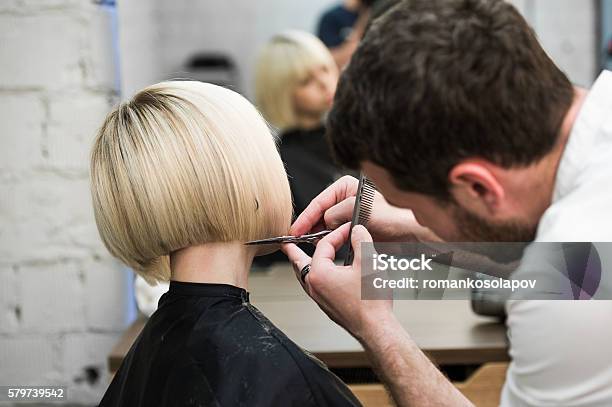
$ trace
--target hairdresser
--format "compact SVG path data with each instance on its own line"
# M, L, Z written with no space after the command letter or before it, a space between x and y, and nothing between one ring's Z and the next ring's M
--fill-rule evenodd
M612 241L612 73L603 72L589 91L573 86L540 46L532 30L513 6L501 0L415 0L401 3L373 22L341 78L328 123L328 136L335 156L345 167L361 170L379 187L369 227L355 226L351 237L356 256L352 266L335 266L335 250L347 240L357 180L345 176L320 194L296 220L290 232L296 236L324 226L336 230L319 242L312 259L290 243L283 247L299 275L304 270L303 288L325 312L360 341L399 406L441 405L450 406L471 405L420 350L394 316L391 301L364 301L360 295L360 243L372 241L543 241ZM607 301L522 301L507 303L511 363L502 393L501 406L612 406L612 304Z

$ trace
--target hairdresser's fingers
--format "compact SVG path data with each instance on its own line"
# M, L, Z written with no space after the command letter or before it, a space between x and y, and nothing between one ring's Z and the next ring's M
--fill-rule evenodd
M370 270L366 267L366 270L361 270L363 254L363 248L362 244L364 243L373 245L372 237L367 229L361 225L357 225L352 229L351 238L351 243L354 253L354 257L351 269L354 274L352 278L359 279L365 279L370 282L377 276L381 277L381 273ZM387 300L392 301L393 297L393 289L386 287L382 289L376 289L376 298L380 300ZM375 253L374 251L370 251L370 253ZM382 274L386 276L387 272Z
M361 264L362 254L362 243L372 243L373 241L371 235L365 227L361 225L355 225L352 231L351 236L351 245L353 249L354 254L353 265L354 268L358 265L360 269Z
M295 244L291 243L281 245L281 249L287 256L292 265L300 269L306 265L306 264L310 264L312 260L310 256L309 256Z
M324 222L326 226L330 229L335 229L347 222L351 221L356 198L353 196L348 198L333 206L326 211L324 215Z
M333 231L318 242L313 257L313 263L316 267L316 273L330 265L334 265L335 255L337 251L341 248L343 244L347 241L350 229L350 223L346 223Z
M311 257L309 256L296 245L292 243L281 245L281 249L287 256L293 267L296 277L300 283L307 293L309 292L305 283L307 275L302 276L302 272L306 266L310 265L312 261Z
M318 224L324 219L324 215L327 210L351 196L355 196L358 188L358 180L350 176L344 176L335 182L319 194L296 219L290 230L290 235L299 236L305 234L313 230L313 227Z
M323 219L321 219L318 223L314 225L308 233L317 233L331 228L327 227Z

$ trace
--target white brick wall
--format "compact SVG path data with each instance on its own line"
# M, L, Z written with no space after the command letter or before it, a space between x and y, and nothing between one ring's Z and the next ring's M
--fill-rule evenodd
M52 384L68 386L69 401L75 404L96 405L108 384L106 360L111 347L125 328L127 303L126 273L116 261L112 260L100 242L92 214L88 180L88 156L94 134L111 105L117 100L117 65L114 53L116 35L112 29L112 14L109 9L88 0L5 0L0 3L0 232L0 385L31 385Z
M22 309L20 332L26 334L34 334L41 335L77 331L86 326L84 311L84 291L79 270L75 263L59 261L46 264L27 266L22 266L19 271L17 288Z
M43 383L51 385L59 385L63 383L62 364L60 353L60 336L50 334L46 336L34 335L23 335L16 337L3 338L0 348L0 361L2 361L2 369L0 369L0 382L7 385L22 385ZM30 369L14 368L18 366L30 366L36 369L35 375Z
M18 268L14 266L1 265L0 268L0 335L13 334L18 331L19 319L21 312L21 308L18 301L17 284L17 278Z

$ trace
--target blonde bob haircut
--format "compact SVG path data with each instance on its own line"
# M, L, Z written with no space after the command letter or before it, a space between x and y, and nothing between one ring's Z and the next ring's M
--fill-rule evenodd
M290 225L292 210L290 190L285 170L276 148L275 141L262 117L246 99L233 91L214 85L191 81L162 82L142 90L129 101L121 104L108 115L95 139L91 157L91 188L95 218L101 238L110 252L153 284L170 278L169 253L182 248L213 242L243 241L287 234Z
M306 79L312 69L322 65L326 66L331 70L337 70L334 60L326 46L315 36L306 32L292 30L275 35L264 47L260 52L256 68L255 83L255 93L256 103L266 119L277 129L282 130L297 126L297 116L294 106L293 93L300 82Z

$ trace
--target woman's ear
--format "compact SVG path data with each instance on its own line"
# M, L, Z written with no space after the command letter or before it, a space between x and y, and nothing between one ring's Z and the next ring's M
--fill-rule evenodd
M449 174L450 191L457 203L461 206L476 211L482 215L495 215L499 210L505 199L505 189L493 170L492 165L479 161L464 161L453 167Z

